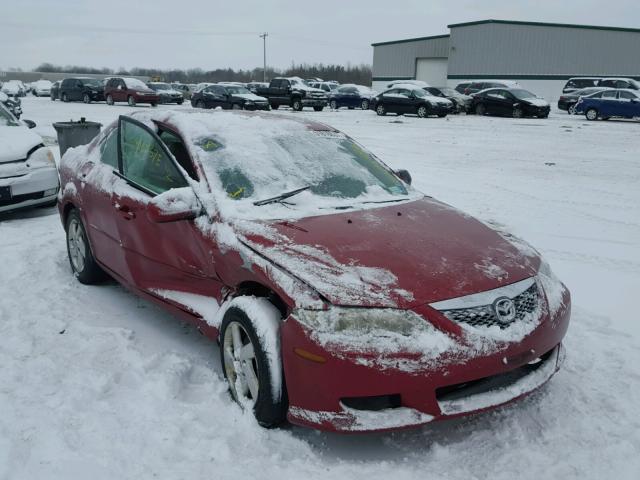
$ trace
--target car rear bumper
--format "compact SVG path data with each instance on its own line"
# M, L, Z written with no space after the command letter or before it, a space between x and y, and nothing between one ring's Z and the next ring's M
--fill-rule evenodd
M470 356L451 355L435 359L426 363L415 363L415 357L399 354L386 366L380 366L380 355L347 353L326 348L314 341L297 321L291 318L284 322L282 330L283 362L290 407L287 418L292 423L323 430L342 432L354 432L391 430L417 426L431 422L485 411L514 401L532 392L548 381L559 368L565 355L561 343L568 326L570 314L569 293L565 292L565 306L552 318L545 318L534 331L519 342L505 344L487 353L476 351ZM301 350L316 356L314 361L300 356Z
M56 167L41 168L18 177L0 179L0 187L5 190L10 189L10 198L3 198L0 202L0 212L14 210L53 202L56 198L59 188L59 180Z

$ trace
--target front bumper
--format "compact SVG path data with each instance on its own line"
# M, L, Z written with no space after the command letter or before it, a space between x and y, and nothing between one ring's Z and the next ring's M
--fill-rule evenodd
M0 212L10 211L37 205L46 204L55 201L59 188L59 181L57 169L54 167L45 167L36 169L24 175L11 178L0 178L0 187L5 192L10 191L10 195L7 199L3 196L0 200Z
M152 94L145 95L141 94L135 94L133 96L137 104L138 103L144 103L155 104L160 103L160 98L158 95Z
M308 98L306 97L301 100L304 107L325 107L329 104L327 98Z
M311 339L304 328L291 318L284 322L282 330L282 350L284 369L290 406L287 418L292 423L327 431L348 432L379 431L413 427L439 420L481 412L512 402L530 393L546 383L560 367L564 354L561 342L568 327L570 312L569 293L565 292L565 306L552 318L545 318L535 330L519 342L504 344L487 353L475 352L473 356L446 356L412 369L415 359L405 354L398 354L392 366L381 367L374 355L346 353L325 348ZM381 408L367 406L366 400L374 397L395 399L394 406ZM324 363L308 360L295 353L296 347L325 359ZM534 361L538 367L529 372L528 365ZM360 406L354 406L354 399L358 400Z
M256 110L270 110L271 108L268 102L262 102L260 103L254 103L250 104L246 103L243 106L245 110L253 111Z
M166 104L171 103L181 103L184 101L184 97L181 95L160 95L160 103Z

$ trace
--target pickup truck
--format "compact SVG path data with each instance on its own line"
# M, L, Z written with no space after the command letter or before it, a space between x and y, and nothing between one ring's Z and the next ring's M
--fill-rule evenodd
M328 100L327 94L321 90L309 86L300 78L294 77L288 78L273 78L267 88L256 88L256 94L268 99L272 109L276 109L283 105L289 106L298 112L305 107L312 107L316 111L321 111L327 106Z

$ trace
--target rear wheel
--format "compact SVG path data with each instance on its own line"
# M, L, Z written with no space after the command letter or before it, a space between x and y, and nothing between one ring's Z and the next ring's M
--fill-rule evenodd
M366 100L362 100L361 105L361 109L366 110L370 109L369 108L369 101L365 99Z
M577 114L576 113L576 108L574 103L573 105L569 106L568 111L567 109L568 114L573 115Z
M127 99L127 101L128 105L132 107L136 106L136 101L134 97L130 95L129 95Z
M69 101L68 97L66 93L65 92L62 96L62 100L63 102L67 102Z
M204 109L205 107L204 103L200 100L199 99L196 103L195 107L197 108Z
M109 105L114 105L114 101L112 95L108 94L106 98L106 103Z
M321 106L315 106L313 107L314 111L319 112L323 110L325 108Z
M302 100L298 99L293 100L291 107L292 105L293 110L297 111L301 111L303 108Z
M597 120L598 116L598 111L594 108L589 108L585 113L585 115L586 119L592 121Z
M86 92L83 96L83 101L86 105L87 104L91 103L91 99L89 95Z
M178 100L177 103L178 105L182 105L184 101L184 99L180 99L182 100Z
M84 284L91 284L98 283L106 277L104 271L98 266L92 253L90 245L78 210L74 209L68 214L66 225L68 255L71 267L74 274L79 281Z
M269 361L269 357L279 357L279 352L267 352L267 347L261 342L261 338L256 332L252 321L244 310L232 306L225 315L220 330L220 352L224 375L228 382L230 391L234 399L244 408L252 408L255 416L260 425L269 428L275 427L285 421L287 409L287 397L283 386L275 399L273 388L274 380Z
M424 105L422 105L417 108L417 113L418 117L422 118L426 118L428 115L428 108Z
M519 107L515 107L513 110L512 114L513 118L522 118L524 114L523 110Z
M239 104L233 104L232 107L232 109L237 110L243 109L243 107Z
M338 104L337 104L336 100L331 100L329 105L332 110L337 110L338 108Z
M280 105L276 104L271 104L271 109L274 110L278 110L278 109Z
M377 115L382 116L386 115L387 112L385 106L381 104L380 104L376 107L376 111Z
M475 110L476 115L482 116L486 114L486 108L483 103L482 105L481 103L476 105Z

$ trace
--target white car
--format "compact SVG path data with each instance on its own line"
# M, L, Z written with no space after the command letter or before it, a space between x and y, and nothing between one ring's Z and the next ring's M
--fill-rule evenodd
M49 80L39 80L33 83L33 94L38 97L43 96L49 97L50 93L52 84Z
M42 138L30 130L36 124L30 121L21 122L2 105L0 105L0 212L41 205L50 205L56 203L59 186L59 178L53 154L49 148L44 146Z

